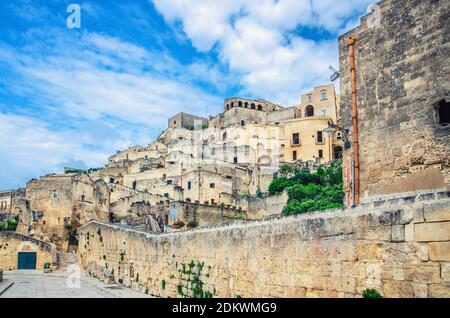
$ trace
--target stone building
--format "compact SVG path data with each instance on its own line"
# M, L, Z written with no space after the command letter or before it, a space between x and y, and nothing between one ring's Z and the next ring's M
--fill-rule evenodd
M450 53L448 24L450 8L449 1L383 0L375 6L373 12L361 19L361 25L339 37L339 51L341 82L341 103L342 125L350 130L350 141L355 140L352 124L352 89L349 38L353 36L356 64L356 75L360 178L359 177L361 202L383 196L401 192L426 191L433 189L450 189L450 127L449 123L450 101ZM348 203L351 204L351 169L354 158L352 150L345 152L343 164Z
M333 84L326 84L328 85L319 86L308 92L301 95L301 103L299 106L302 118L319 116L324 117L330 117L335 123L339 123L340 103L340 95L335 92L335 88Z
M312 160L319 163L326 163L341 157L342 149L342 137L339 132L334 133L333 136L329 136L324 131L328 126L328 122L333 120L331 117L321 116L316 117L311 117L289 120L283 123L286 137L285 142L285 161L293 162L300 161L307 161Z
M93 181L87 174L53 174L29 181L27 184L25 197L22 201L22 207L20 213L20 220L17 231L22 234L27 235L43 241L54 243L60 248L67 249L68 239L68 235L72 229L75 229L93 219L107 221L109 220L110 191L106 183L102 180Z
M168 119L168 127L171 128L184 128L192 130L199 128L209 127L208 126L208 120L204 118L189 114L187 114L182 112Z
M0 191L0 214L11 214L11 210L12 202L13 191L11 190L7 190L3 191Z
M57 263L57 251L55 245L32 238L31 237L12 232L0 232L0 269L10 270L21 269L36 269L43 270L45 263L52 264L52 265Z

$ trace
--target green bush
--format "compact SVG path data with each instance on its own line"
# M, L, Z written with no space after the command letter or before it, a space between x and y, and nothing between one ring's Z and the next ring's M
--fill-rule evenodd
M343 207L344 197L342 175L342 161L334 161L326 170L321 165L315 173L311 173L289 165L283 165L280 169L281 177L272 181L269 187L269 193L272 195L286 190L289 198L287 203L283 210L283 215L289 215L314 211L331 209Z
M193 220L188 223L188 227L193 228L194 228L198 227L199 223L198 225L198 221L194 220Z
M12 232L16 231L16 230L18 223L15 219L10 218L4 221L5 222L0 223L0 231L12 231Z
M377 290L373 289L365 289L362 294L363 298L383 298L382 296Z

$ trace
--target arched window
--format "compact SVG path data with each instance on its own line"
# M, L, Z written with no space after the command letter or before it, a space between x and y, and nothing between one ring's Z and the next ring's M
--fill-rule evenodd
M230 107L233 108L234 106L234 102L231 102Z
M227 134L228 133L224 132L222 137L224 138L221 138L225 141L227 138Z
M238 104L239 107L242 107L242 101L239 101Z
M262 106L260 105L258 105L258 110L262 110Z
M245 102L244 107L247 108L248 108L248 102Z
M226 104L226 110L229 110L229 104Z
M313 117L314 115L314 107L312 105L308 105L305 109L305 117Z
M255 104L253 102L251 105L251 109L255 109Z

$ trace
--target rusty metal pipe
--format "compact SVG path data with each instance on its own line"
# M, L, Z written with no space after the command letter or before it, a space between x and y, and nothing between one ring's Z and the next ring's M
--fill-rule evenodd
M360 172L359 149L358 115L357 100L356 75L355 48L356 38L352 35L348 40L351 74L351 87L352 97L353 111L352 115L353 121L353 147L354 169L354 204L355 206L359 205L360 201Z

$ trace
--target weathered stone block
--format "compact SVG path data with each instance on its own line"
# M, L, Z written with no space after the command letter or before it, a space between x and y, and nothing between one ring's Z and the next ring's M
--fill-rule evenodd
M403 225L393 225L391 228L391 241L394 242L404 242L405 240L405 226Z
M443 282L445 282L450 283L450 263L441 263L441 278Z
M435 261L450 261L450 242L434 242L428 244L428 248L429 252L430 260Z
M450 207L446 206L441 206L437 209L428 209L424 211L424 218L426 222L432 222L449 221L450 219Z
M436 283L441 281L440 274L440 267L438 263L424 263L411 266L406 266L404 271L405 275L404 274L404 279L408 281L419 282L425 282L432 283L430 282Z
M412 286L413 286L413 290L414 298L427 298L428 296L428 284L426 283L413 283Z
M414 222L408 223L410 224L405 225L405 241L408 242L414 241Z
M362 244L364 245L359 245L357 248L357 252L358 260L370 260L368 261L375 260L381 260L382 258L382 244Z
M424 223L415 225L415 237L416 241L421 242L449 241L450 241L450 222L440 222L438 223Z
M450 298L450 285L442 284L430 284L429 287L429 297L434 298Z
M397 298L401 297L412 298L414 295L412 283L405 281L387 280L383 280L383 296L389 298Z

